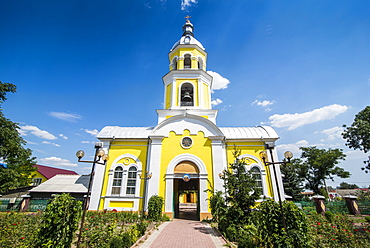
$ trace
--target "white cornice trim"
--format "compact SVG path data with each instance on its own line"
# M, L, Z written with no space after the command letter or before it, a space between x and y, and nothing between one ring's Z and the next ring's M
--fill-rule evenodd
M197 45L195 44L188 44L184 45L180 44L176 46L173 50L169 52L168 57L169 55L169 58L180 49L183 48L194 48L196 49L206 57L207 57L207 52Z

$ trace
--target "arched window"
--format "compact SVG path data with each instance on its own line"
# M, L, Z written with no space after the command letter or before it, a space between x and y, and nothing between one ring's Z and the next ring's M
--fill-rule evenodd
M137 170L135 166L131 166L129 169L128 173L127 182L126 194L130 194L134 195L135 193L136 186Z
M250 171L251 171L253 178L256 180L257 186L258 191L259 189L261 196L264 192L263 193L262 177L261 172L259 168L257 167L252 167Z
M119 195L121 191L122 181L123 172L123 168L120 166L119 166L115 168L113 181L112 190L112 194L117 195Z
M181 87L181 106L194 106L193 86L193 85L189 83L184 83Z
M203 62L202 58L198 57L198 69L203 70Z
M190 69L191 67L191 55L188 54L184 56L184 68L186 69Z
M177 57L175 57L174 59L173 57L172 66L172 70L177 70Z

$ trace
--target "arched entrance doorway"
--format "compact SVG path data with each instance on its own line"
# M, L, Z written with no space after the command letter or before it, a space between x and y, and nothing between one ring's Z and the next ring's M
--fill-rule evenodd
M197 166L192 162L188 161L181 161L174 169L173 194L174 210L175 218L188 219L199 220L199 170Z

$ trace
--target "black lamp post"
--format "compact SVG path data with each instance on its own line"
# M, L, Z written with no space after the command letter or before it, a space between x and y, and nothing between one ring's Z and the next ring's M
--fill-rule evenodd
M279 185L276 172L275 165L278 164L278 165L282 164L286 165L286 163L290 163L290 160L293 156L292 152L288 151L287 150L284 154L284 157L288 160L286 161L278 162L274 162L272 150L274 147L273 145L265 144L265 148L269 150L271 159L271 162L266 161L267 159L267 155L266 151L261 151L259 154L265 165L266 166L272 165L274 175L275 179L277 193L280 207L281 215L284 227L284 229L286 229L286 225L285 218L282 205L282 201L281 198Z
M95 151L94 160L92 161L85 161L80 159L85 156L84 151L80 150L76 153L77 159L78 157L78 162L80 162L93 163L92 168L90 175L87 194L84 200L83 207L83 212L81 220L80 228L78 236L77 247L78 248L80 247L80 245L82 233L85 218L87 210L89 206L90 200L91 187L95 169L95 164L98 164L105 165L109 158L109 156L105 154L104 150L102 149L103 145L102 142L96 142L95 147Z

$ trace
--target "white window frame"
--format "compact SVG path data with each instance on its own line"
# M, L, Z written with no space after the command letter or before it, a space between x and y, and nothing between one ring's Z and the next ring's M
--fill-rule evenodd
M261 197L268 197L267 194L268 193L267 186L267 179L265 167L263 165L259 160L258 158L252 155L248 154L243 154L238 157L238 159L250 159L257 162L258 163L252 163L245 166L246 171L249 171L251 168L256 167L260 170L262 182L262 188Z
M109 197L121 197L130 198L128 197L136 198L140 197L141 185L141 180L139 175L142 174L142 164L140 160L135 156L131 154L125 154L116 158L113 162L109 171L108 176L108 184L106 192L106 196ZM136 169L136 177L135 194L126 194L126 191L128 179L128 171L130 167L132 167L133 165ZM119 166L123 168L122 178L122 182L120 192L120 194L112 194L112 190L114 178L114 173L117 167L119 167ZM125 159L123 158L129 158L135 161L136 162L128 164L122 163L118 163L121 159Z

